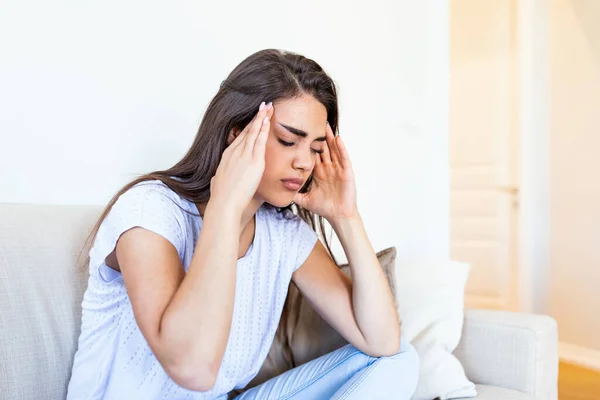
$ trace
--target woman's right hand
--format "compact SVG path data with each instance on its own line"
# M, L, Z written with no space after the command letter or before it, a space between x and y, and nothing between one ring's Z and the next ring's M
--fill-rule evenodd
M265 149L270 126L270 120L274 110L271 102L266 106L263 101L257 114L228 147L224 151L215 175L211 180L211 193L210 202L214 204L225 205L240 213L244 210L255 194L263 175L265 164Z

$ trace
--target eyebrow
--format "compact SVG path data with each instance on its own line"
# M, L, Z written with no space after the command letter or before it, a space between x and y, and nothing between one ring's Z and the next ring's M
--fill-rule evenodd
M295 128L284 124L279 122L279 126L280 125L290 132L296 135L304 138L308 137L308 133L300 129ZM315 141L325 141L327 137L323 136L315 139Z

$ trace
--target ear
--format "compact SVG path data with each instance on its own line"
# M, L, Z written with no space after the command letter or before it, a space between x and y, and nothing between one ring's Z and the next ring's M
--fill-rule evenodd
M227 145L229 146L236 138L239 135L240 131L240 130L236 128L232 128L229 133L227 137Z

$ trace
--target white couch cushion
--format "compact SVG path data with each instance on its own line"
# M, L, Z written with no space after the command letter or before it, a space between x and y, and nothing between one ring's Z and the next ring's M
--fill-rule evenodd
M537 398L556 399L559 361L558 352L558 333L556 321L550 316L498 311L471 309L466 311L462 340L454 353L461 362L469 379L478 383L513 389L522 392L535 394Z
M534 396L526 393L515 390L503 388L502 387L486 385L476 385L476 389L478 394L476 400L533 400L536 398Z
M75 265L86 237L101 211L99 207L71 206L41 206L0 204L0 326L4 329L0 329L0 392L3 399L64 399L81 322L80 307L88 276L87 269ZM88 253L83 252L81 259L84 263Z

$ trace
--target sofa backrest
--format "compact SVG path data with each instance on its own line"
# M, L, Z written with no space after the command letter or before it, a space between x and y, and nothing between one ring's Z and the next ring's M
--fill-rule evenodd
M87 285L88 271L86 266L87 250L82 248L86 239L102 210L101 206L63 206L8 204L0 204L0 397L4 399L64 399L71 372L72 360L77 347L77 342L81 321L81 303L84 291Z

